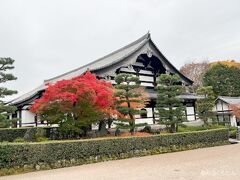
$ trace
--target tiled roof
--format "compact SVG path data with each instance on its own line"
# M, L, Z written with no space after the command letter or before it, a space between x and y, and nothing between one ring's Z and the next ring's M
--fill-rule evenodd
M42 85L36 88L29 92L22 95L17 98L12 100L13 101L8 102L9 104L13 104L15 105L19 103L29 99L30 98L35 97L33 96L37 95L37 93L44 90L45 89L45 85L43 83Z
M18 104L25 101L30 98L34 96L40 91L44 90L46 88L46 84L50 83L54 83L60 80L65 79L70 79L80 75L84 73L89 70L90 71L95 71L101 69L105 67L108 67L116 63L120 62L134 53L141 49L146 43L151 42L155 47L155 45L151 39L150 34L151 33L146 34L140 38L124 47L109 54L86 65L58 76L45 80L43 84L37 88L15 99L10 102L12 104ZM192 84L192 81L179 72L162 54L158 49L157 47L156 47L160 54L160 55L163 59L162 58L163 63L170 67L172 69L184 79L188 84Z
M240 104L240 97L233 97L223 96L219 96L218 99L223 101L227 103L228 104Z
M205 96L195 94L193 93L189 93L187 94L183 94L179 96L180 98L185 99L195 99L195 100L199 99L203 99L204 97Z
M71 71L55 77L44 81L46 82L44 83L54 83L59 80L66 79L70 79L74 77L78 76L82 74L88 70L92 71L97 70L103 68L107 66L111 66L111 65L120 61L131 54L136 51L140 48L147 42L150 37L150 34L148 33L146 34L137 40L124 47L105 56L90 63L86 65Z

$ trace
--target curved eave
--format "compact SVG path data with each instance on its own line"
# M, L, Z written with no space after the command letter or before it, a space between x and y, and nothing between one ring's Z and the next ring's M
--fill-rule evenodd
M193 83L193 81L188 78L184 75L177 69L175 69L177 68L170 63L170 62L161 52L152 40L151 39L149 40L156 49L165 62L167 65L168 63L168 66L172 68L175 72L176 73L186 82L189 84L187 85L192 85Z
M29 92L22 95L15 99L8 102L8 104L13 105L18 107L25 103L30 101L36 97L42 92L44 91L46 87L44 86L46 85L42 85L37 88Z
M10 104L13 105L17 107L24 106L25 105L32 104L35 99L39 97L39 94L42 92L40 91L38 92L37 92L31 96L25 99L15 103Z

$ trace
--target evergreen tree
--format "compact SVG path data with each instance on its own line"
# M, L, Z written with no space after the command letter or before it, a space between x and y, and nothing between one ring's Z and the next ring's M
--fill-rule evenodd
M204 121L204 126L206 126L208 125L208 121L210 118L213 122L215 117L213 111L212 111L215 104L215 101L216 97L214 95L213 88L210 86L205 86L207 87L202 87L197 90L197 94L200 95L204 96L203 97L202 99L198 99L196 104L197 106L197 110L199 118Z
M121 128L130 129L131 134L133 135L137 126L141 126L146 124L137 124L136 126L135 119L135 115L139 115L143 112L136 107L138 107L145 104L143 98L144 100L143 94L141 94L138 90L140 86L139 79L139 77L130 74L126 74L122 73L123 74L118 74L115 79L115 81L117 84L115 87L117 91L115 92L116 104L116 108L123 116L117 119L122 122L120 123L116 123L118 128Z
M16 80L17 78L13 75L7 72L10 70L14 69L13 62L14 64L14 60L10 58L0 58L0 83L5 83L9 81ZM15 119L10 120L9 121L8 116L16 111L16 107L7 104L2 100L0 100L0 128L5 128L10 126L12 124L10 123L17 120ZM0 98L3 99L7 96L12 95L17 93L17 91L11 90L5 87L0 87Z
M218 63L218 64L212 66L212 68L207 71L203 76L204 86L212 86L214 93L219 96L240 96L240 80L239 82L240 76L240 69L236 67L232 66L228 66L223 64Z
M179 76L175 75L161 74L158 81L157 92L157 101L156 108L158 112L159 118L159 122L166 125L167 129L172 133L177 132L178 124L183 122L184 120L185 122L184 108L182 103L183 101L182 99L178 97L182 92L182 88L181 83Z

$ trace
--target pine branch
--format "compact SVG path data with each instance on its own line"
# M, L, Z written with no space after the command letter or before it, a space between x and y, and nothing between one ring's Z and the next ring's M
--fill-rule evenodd
M18 79L13 75L9 73L7 73L5 72L14 68L13 64L14 62L14 60L10 58L0 58L0 83L4 83L10 81ZM0 102L0 127L9 127L12 121L8 120L8 115L12 113L15 113L16 109L16 107L4 104L4 103L1 99ZM0 87L0 98L3 98L10 95L18 93L16 92L18 91L10 90L4 87Z

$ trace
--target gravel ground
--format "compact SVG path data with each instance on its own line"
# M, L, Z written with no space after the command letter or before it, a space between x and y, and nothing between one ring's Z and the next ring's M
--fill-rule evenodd
M162 180L169 179L174 180L197 179L208 179L215 180L225 179L229 180L233 179L240 180L240 144L236 144L234 145L230 145L208 148L172 153L151 156L113 161L105 162L80 166L46 171L42 171L12 176L2 177L0 179L5 180L108 180L112 179L117 180Z

